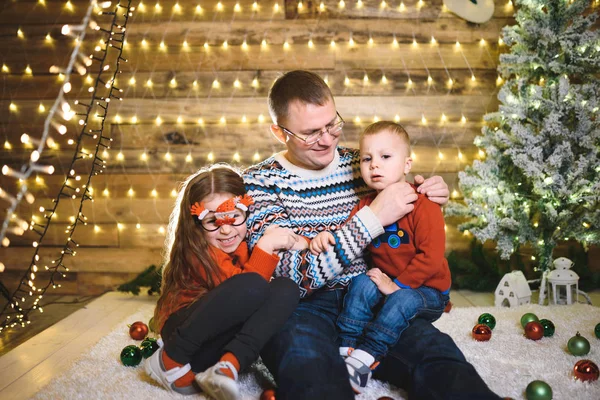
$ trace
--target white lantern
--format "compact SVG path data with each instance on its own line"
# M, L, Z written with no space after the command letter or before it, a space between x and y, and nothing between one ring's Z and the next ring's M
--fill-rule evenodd
M554 304L573 304L573 292L575 295L575 302L579 302L578 293L578 283L579 277L575 272L570 270L574 263L570 260L564 257L561 257L553 261L554 269L548 275L548 291L551 292L551 299Z

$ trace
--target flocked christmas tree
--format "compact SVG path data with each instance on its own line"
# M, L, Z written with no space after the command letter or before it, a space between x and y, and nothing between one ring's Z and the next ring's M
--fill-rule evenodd
M520 0L515 25L503 29L503 40L510 48L509 53L500 56L499 72L505 81L498 95L500 102L499 111L485 115L486 125L474 143L485 153L485 157L459 173L459 186L464 195L465 204L450 204L446 214L471 217L458 228L468 230L481 242L493 240L501 257L507 259L523 245L533 248L538 270L545 271L551 266L554 249L560 241L576 240L585 247L600 241L600 212L599 207L600 185L600 36L594 24L600 8L597 0L592 4L590 0ZM543 302L544 295L542 286L539 301Z

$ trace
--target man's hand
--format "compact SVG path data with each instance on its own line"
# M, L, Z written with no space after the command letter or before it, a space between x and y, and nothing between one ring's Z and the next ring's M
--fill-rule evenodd
M448 186L441 176L433 176L425 180L422 175L416 175L414 178L415 185L417 186L417 192L421 193L425 195L432 201L438 204L443 205L447 204L449 199L449 191Z
M329 251L330 245L335 245L335 239L333 235L326 231L321 232L311 240L309 247L312 254L317 255L323 252Z
M403 217L414 209L413 202L417 200L417 195L408 183L403 182L390 185L380 192L369 206L372 211L378 218L383 227L390 225Z
M380 292L385 295L388 295L396 291L401 289L396 283L392 281L390 277L377 268L372 268L365 273L377 286Z

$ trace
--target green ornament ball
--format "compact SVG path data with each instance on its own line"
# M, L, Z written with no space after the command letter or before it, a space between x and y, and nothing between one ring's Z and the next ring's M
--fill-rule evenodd
M588 354L590 350L590 343L585 337L581 336L579 332L577 332L576 336L572 337L568 342L567 347L569 352L573 355L578 356L582 356Z
M142 358L142 354L141 349L134 345L129 345L122 349L120 356L121 362L126 366L133 366L131 367L137 366L141 362Z
M151 317L148 323L149 330L154 333L156 333L156 328L154 324L154 317Z
M600 323L599 323L595 326L594 333L595 331L595 335L599 340L600 338Z
M543 326L544 330L544 337L550 337L554 335L555 331L555 326L552 321L551 321L547 319L543 319L539 321L542 326Z
M496 321L494 316L493 315L488 313L484 313L479 316L478 321L479 324L483 324L487 325L490 329L494 329L496 325Z
M526 389L526 400L552 400L553 395L552 388L545 382L540 380L536 380L529 383Z
M525 313L521 318L520 322L523 328L530 322L539 322L539 319L535 314L531 313Z
M159 347L155 338L147 338L142 341L140 347L143 358L149 358Z

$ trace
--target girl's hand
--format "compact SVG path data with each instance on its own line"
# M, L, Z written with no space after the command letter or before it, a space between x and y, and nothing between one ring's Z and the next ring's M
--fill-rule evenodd
M266 228L265 232L258 242L256 246L268 253L273 253L277 251L290 249L300 241L307 242L303 238L297 235L289 228L284 228L275 224Z
M330 232L324 231L321 232L311 240L309 247L312 254L317 255L323 252L329 251L330 245L335 245L335 238Z
M390 277L377 268L373 268L368 270L366 274L377 286L381 293L385 295L388 295L396 291L401 289L396 283L392 281Z

